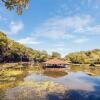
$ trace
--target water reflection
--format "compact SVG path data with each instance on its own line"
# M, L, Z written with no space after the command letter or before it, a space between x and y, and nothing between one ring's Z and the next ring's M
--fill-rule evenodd
M89 76L82 72L77 72L79 73L72 72L68 74L64 74L63 78L62 76L60 77L55 78L55 77L50 75L50 71L49 73L49 77L47 73L46 75L47 72L45 74L41 75L32 74L24 79L26 80L24 81L33 81L31 80L35 81L33 80L38 81L50 81L58 83L63 85L69 89L83 90L92 91L94 90L93 86L94 88L94 84L91 82L87 80L87 78L90 79L90 76ZM57 71L56 74L58 74ZM63 74L61 73L60 73L61 75ZM94 80L92 79L91 79L92 81ZM86 81L85 79L86 77Z
M100 100L100 68L93 68L95 69L88 67L90 66L68 66L71 68L64 72L49 72L45 71L42 73L30 73L25 76L22 80L18 81L17 80L17 84L15 86L7 88L5 91L1 90L0 91L1 92L6 95L1 95L0 94L0 100L36 100ZM4 84L7 84L5 81ZM15 82L11 82L14 83L16 83ZM2 99L1 97L2 96Z
M69 66L70 68L69 72L76 72L81 71L91 76L100 76L100 67L93 67L86 65L79 65L81 66L77 65L71 65Z
M69 73L65 72L56 72L44 71L43 75L46 76L56 78L60 78L65 76Z

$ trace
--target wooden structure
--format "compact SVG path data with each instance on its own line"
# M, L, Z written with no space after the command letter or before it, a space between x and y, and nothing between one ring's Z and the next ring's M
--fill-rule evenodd
M65 61L55 58L53 59L51 59L45 62L44 63L44 69L47 71L65 71L67 67L67 63Z

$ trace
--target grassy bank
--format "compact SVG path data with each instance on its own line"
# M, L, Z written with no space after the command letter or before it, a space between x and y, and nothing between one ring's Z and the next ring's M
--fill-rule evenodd
M8 69L0 71L0 82L7 81L8 82L9 81L13 81L17 80L17 78L23 75L24 75L24 71L11 69Z
M68 65L80 66L89 66L91 64L79 64L71 63ZM100 64L94 64L95 66L100 67Z
M20 77L22 77L26 74L36 72L41 73L43 70L41 66L35 66L25 65L25 62L24 65L22 65L18 63L8 63L6 64L0 64L0 68L2 68L0 71L0 82L7 81L14 81L18 79ZM10 67L5 67L8 66Z

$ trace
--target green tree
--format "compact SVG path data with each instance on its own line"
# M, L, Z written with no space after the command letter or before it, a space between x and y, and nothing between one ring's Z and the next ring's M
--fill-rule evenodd
M83 51L79 52L71 53L65 56L66 61L67 60L69 60L73 63L77 63L79 64L82 63L93 63L98 62L99 64L100 54L100 50L99 49L95 49L93 50L87 51Z
M52 52L52 56L50 57L55 58L61 58L61 54L57 52Z
M7 38L5 34L2 32L0 32L0 61L3 61L3 59L6 53L8 47L7 43L8 44Z
M41 50L40 59L42 61L46 61L49 57L47 51L43 50L42 52Z

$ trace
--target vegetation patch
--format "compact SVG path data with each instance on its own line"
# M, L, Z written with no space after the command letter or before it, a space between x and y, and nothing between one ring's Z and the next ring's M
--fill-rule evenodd
M8 82L17 80L17 78L24 74L24 72L19 70L16 70L10 69L8 70L4 70L0 71L0 81L2 82L7 81Z
M37 82L33 81L30 81L26 82L20 82L18 86L32 87L34 89L38 96L40 96L42 95L40 94L45 95L48 93L52 93L56 92L57 94L57 92L60 93L64 93L66 89L64 86L57 83L51 82L51 81ZM56 88L55 89L55 87L56 87Z

